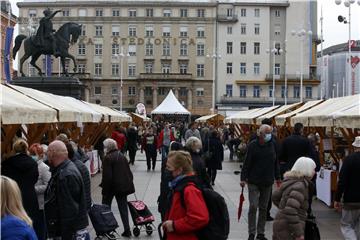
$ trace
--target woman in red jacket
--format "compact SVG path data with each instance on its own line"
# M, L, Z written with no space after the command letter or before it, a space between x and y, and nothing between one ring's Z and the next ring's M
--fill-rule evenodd
M188 182L183 191L183 203L181 199L181 193L173 190L187 179L186 178L193 176L191 156L188 152L182 151L174 151L169 153L166 165L167 170L170 171L174 179L170 182L169 187L172 189L173 193L171 205L165 216L166 221L164 222L162 226L167 236L167 240L198 240L195 233L207 225L209 221L209 213L201 191L192 182Z

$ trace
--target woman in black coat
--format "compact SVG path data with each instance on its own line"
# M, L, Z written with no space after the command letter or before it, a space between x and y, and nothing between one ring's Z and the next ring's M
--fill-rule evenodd
M18 185L20 189L24 208L29 216L33 222L33 228L39 237L40 230L38 225L40 216L41 217L38 204L37 195L35 191L35 185L38 180L39 173L38 170L38 166L35 160L27 154L28 148L27 142L23 139L17 139L13 145L13 148L15 152L15 155L4 161L2 164L1 174L10 178L14 180Z
M223 146L220 139L218 131L214 130L210 133L210 137L208 141L208 143L204 143L204 152L205 152L209 151L211 156L206 162L207 172L211 180L211 185L215 185L215 180L217 172L217 170L222 170L222 163L224 159L224 151Z

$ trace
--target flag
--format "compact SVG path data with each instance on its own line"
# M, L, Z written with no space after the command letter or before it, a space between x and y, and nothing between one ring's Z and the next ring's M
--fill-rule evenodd
M50 77L52 74L52 60L51 55L46 55L45 58L46 74L46 76Z
M10 51L11 47L12 39L14 28L12 27L7 27L6 30L5 46L4 53L5 58L4 59L4 71L7 84L8 83L11 81L10 64L10 59L11 61L10 55Z
M353 57L352 55L351 58L351 65L354 70L355 68L360 61L360 58L357 56Z

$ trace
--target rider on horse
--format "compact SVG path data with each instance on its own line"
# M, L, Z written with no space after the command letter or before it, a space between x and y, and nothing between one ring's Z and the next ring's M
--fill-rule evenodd
M59 55L59 53L56 49L56 45L54 33L56 31L53 29L53 25L51 19L59 12L61 12L61 10L56 10L58 11L52 12L49 8L45 10L44 9L43 13L45 17L41 18L40 20L40 24L35 37L36 41L41 47L45 48L47 47L46 40L51 43L51 46L53 51L53 55Z

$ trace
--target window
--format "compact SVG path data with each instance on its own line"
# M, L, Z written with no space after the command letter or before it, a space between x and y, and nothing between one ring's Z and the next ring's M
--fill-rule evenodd
M204 88L197 88L196 91L196 96L204 96Z
M188 10L186 9L180 9L180 17L188 17Z
M205 17L205 9L197 9L197 17L203 17L201 18Z
M233 89L233 85L231 84L227 84L226 87L226 96L228 97L232 97Z
M99 76L102 75L102 64L100 63L96 63L95 66L95 71L94 72L95 76Z
M145 92L145 96L152 96L153 91L152 88L153 87L145 87L145 91L143 92Z
M95 26L95 36L102 36L103 34L102 29L103 31L103 27L101 26Z
M285 98L285 86L282 86L281 89L281 97L284 98ZM287 97L287 92L286 95Z
M253 97L258 98L260 97L260 86L254 86L253 89Z
M242 98L246 97L247 87L245 85L241 85L240 88L240 97L244 97Z
M240 54L246 54L246 42L241 42L240 45Z
M293 94L294 98L300 98L300 87L298 86L294 86L293 90Z
M86 53L86 48L85 44L79 44L78 47L78 55L85 55Z
M246 24L245 23L241 23L241 34L244 35L246 34Z
M275 65L275 75L280 75L280 65L281 64L277 63Z
M276 24L274 28L274 34L278 36L281 34L281 30L279 29L281 29L280 24Z
M205 54L205 47L204 43L198 43L197 46L197 56L204 56Z
M29 9L28 14L30 19L31 18L35 18L37 15L37 10L35 9Z
M232 33L232 28L233 27L229 26L227 28L227 34L231 35Z
M158 94L161 95L165 95L167 92L167 88L163 87L159 87L158 90Z
M128 54L131 56L136 56L136 45L132 44L128 46Z
M246 9L241 9L240 14L241 12L241 17L246 17Z
M312 98L312 87L310 86L306 86L305 90L306 96L306 98Z
M154 30L153 26L146 26L145 29L145 36L148 37L153 37L154 35Z
M81 36L85 36L86 34L86 25L82 25L81 34Z
M146 9L146 17L153 17L153 11L154 13L153 9Z
M180 27L180 37L187 37L188 35L187 36L188 32L188 28L183 26L184 27Z
M119 49L119 44L112 44L112 55L115 55L120 53L119 51L120 47Z
M112 36L117 36L121 35L119 34L120 32L120 26L118 25L112 25Z
M163 56L169 56L171 55L171 51L170 44L168 42L164 42L163 45Z
M163 16L166 17L171 17L171 9L164 9L163 12Z
M95 55L102 55L102 44L95 44Z
M275 10L275 17L280 17L280 10Z
M281 51L280 53L281 47L280 43L275 43L275 49L277 49L277 52L276 50L275 55L281 55Z
M233 17L233 9L232 8L228 8L227 11L227 17Z
M273 97L273 86L269 86L269 97Z
M179 68L180 70L180 74L187 74L188 64L184 63L180 64Z
M135 76L136 72L136 65L134 64L128 64L128 76L130 77L131 76Z
M260 33L260 24L255 24L254 27L254 31L255 35L259 35Z
M87 16L87 10L85 9L79 9L78 13L79 17L83 17Z
M112 64L112 76L119 76L119 64Z
M166 74L170 74L171 70L171 64L169 63L162 63L162 73Z
M145 63L145 73L153 73L153 63Z
M136 34L137 30L135 26L129 26L128 30L129 36L135 37L137 33Z
M129 86L128 89L128 95L131 96L135 96L136 94L136 87L134 86Z
M171 31L170 26L163 26L162 31L162 36L165 37L170 37L171 35Z
M227 69L226 67L227 74L232 74L232 63L227 63Z
M188 45L186 43L182 43L181 45L180 43L180 56L187 56L188 54Z
M197 27L197 36L198 38L202 38L205 37L205 32L204 27Z
M69 9L65 9L63 10L62 11L62 16L66 17L70 16L70 10Z
M255 42L254 45L254 53L255 55L259 55L260 53L260 43L259 42Z
M103 15L103 9L96 9L95 12L95 16L98 17L102 17Z
M136 9L129 9L128 12L128 16L131 17L136 17L137 14Z
M77 70L78 68L78 73L85 73L86 71L86 64L78 64Z
M94 89L94 94L97 95L101 95L101 87L99 86L95 86Z
M227 54L232 54L233 50L233 43L231 42L227 42Z
M256 17L260 17L260 9L254 9L254 16Z
M112 86L111 89L111 94L114 95L118 95L118 87L116 86Z
M242 62L244 63L240 63L240 74L241 74L245 75L246 73L246 63Z
M187 96L187 91L186 87L180 87L179 91L179 95L182 96Z
M113 9L112 12L112 16L116 17L120 16L120 10L118 9Z
M153 44L151 43L147 43L145 46L145 55L148 56L153 56Z
M260 73L260 63L254 63L254 75L259 75Z
M197 77L204 77L204 64L197 64Z

